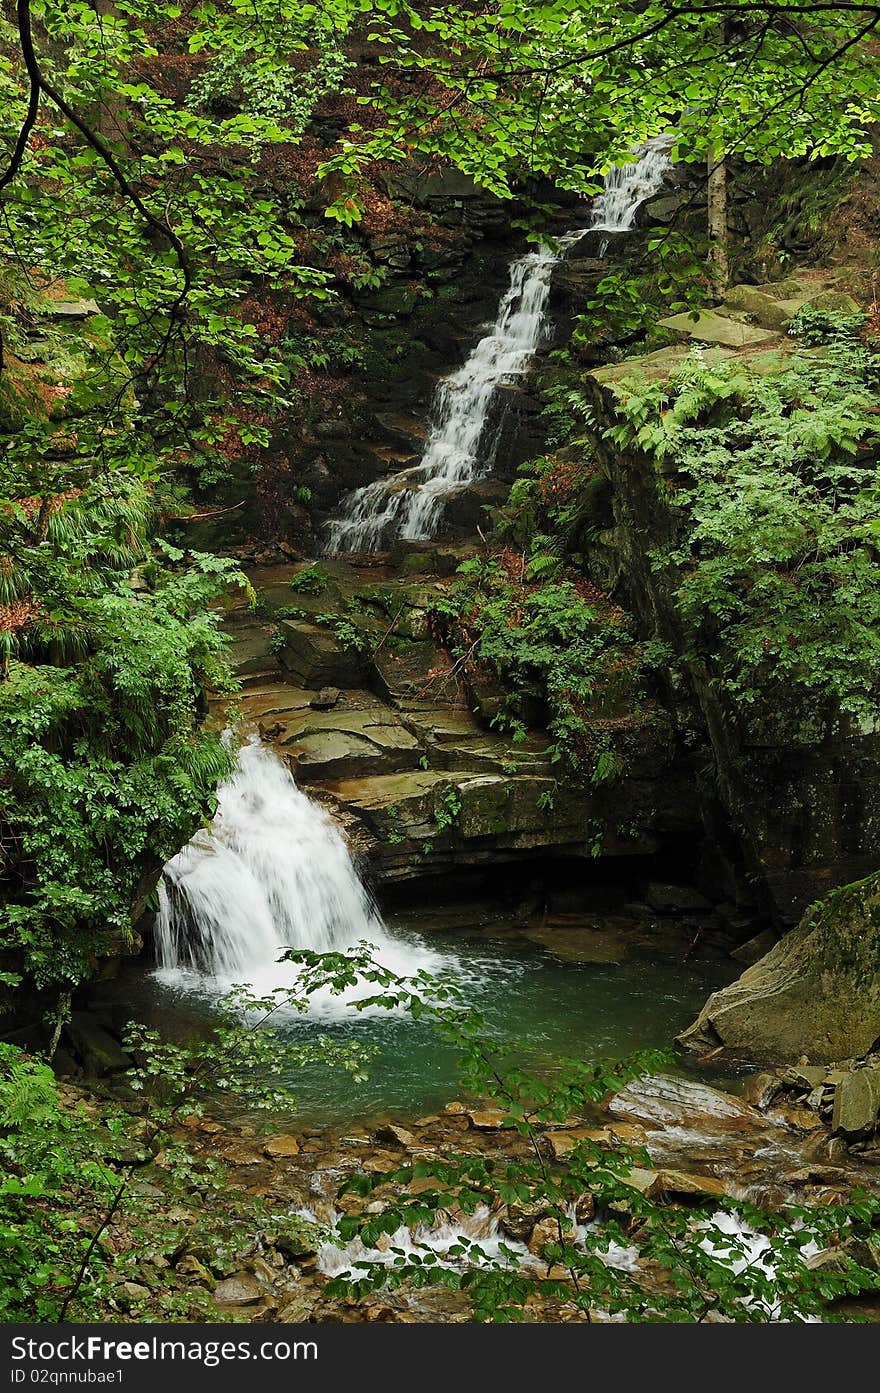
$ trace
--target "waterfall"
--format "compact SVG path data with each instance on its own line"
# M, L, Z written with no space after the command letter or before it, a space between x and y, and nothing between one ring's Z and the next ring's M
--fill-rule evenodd
M568 250L591 230L613 233L629 230L639 205L659 189L671 165L667 136L649 140L632 163L608 172L603 193L595 200L588 226L565 234L552 249L546 245L515 260L511 267L509 284L491 329L477 344L462 367L438 385L431 411L428 442L418 465L353 491L343 503L340 515L330 523L327 551L377 551L394 534L409 540L429 539L435 534L448 496L456 487L484 478L491 465L491 452L483 448L487 423L497 388L523 377L548 329L546 310L553 270Z
M650 139L638 153L638 157L634 162L611 169L606 176L604 191L594 202L588 231L618 233L631 230L639 206L658 191L673 165L670 156L671 138L666 135Z
M159 912L155 931L159 981L216 995L241 982L260 996L295 986L299 968L277 960L285 948L343 952L365 939L375 946L378 961L403 977L421 970L446 971L451 961L415 942L392 937L359 879L343 837L328 813L299 789L283 762L255 739L241 748L232 777L218 789L218 809L210 829L201 830L165 867L159 890ZM346 1001L322 991L311 998L311 1009L325 1015L342 1014Z

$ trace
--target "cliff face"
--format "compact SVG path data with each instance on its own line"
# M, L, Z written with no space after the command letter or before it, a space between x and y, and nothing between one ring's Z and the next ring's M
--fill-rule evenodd
M685 697L699 717L711 749L714 777L702 787L705 808L719 802L744 847L746 872L764 907L779 925L795 923L806 906L829 889L866 874L875 865L880 823L880 737L870 714L857 717L841 709L840 702L797 680L779 684L772 660L757 669L752 688L739 701L728 680L723 651L732 645L722 621L709 641L695 645L682 612L682 596L701 555L688 547L693 520L682 500L694 483L685 465L662 441L656 451L615 435L632 393L663 388L693 360L692 344L699 344L698 364L772 387L790 370L797 345L782 329L800 307L827 304L851 311L859 307L836 287L844 274L815 272L785 282L733 291L727 304L694 320L683 314L664 321L671 334L686 342L591 373L585 383L599 424L593 440L610 493L612 521L592 545L592 569L624 596L646 630L669 642L686 683ZM717 444L719 416L703 416L706 449ZM869 481L875 466L870 447L861 448L859 477ZM651 418L660 423L676 399L673 388ZM757 598L761 581L759 568L749 593ZM831 604L832 591L825 602L818 593L811 605ZM853 663L852 686L864 680ZM768 570L785 570L767 556ZM754 527L762 527L765 518L756 511Z

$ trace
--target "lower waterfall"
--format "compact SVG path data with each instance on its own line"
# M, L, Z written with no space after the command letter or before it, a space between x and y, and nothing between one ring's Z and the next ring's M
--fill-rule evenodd
M296 986L299 967L278 960L286 948L344 952L364 939L373 945L380 964L405 977L422 970L447 973L456 969L457 961L410 939L399 939L390 934L358 875L342 835L326 810L300 790L282 760L254 738L240 749L232 777L218 789L218 809L210 829L199 830L186 847L165 866L159 889L159 910L155 932L159 980L217 996L239 982L261 996ZM309 1000L312 1011L331 1015L345 1012L345 1000L319 991Z

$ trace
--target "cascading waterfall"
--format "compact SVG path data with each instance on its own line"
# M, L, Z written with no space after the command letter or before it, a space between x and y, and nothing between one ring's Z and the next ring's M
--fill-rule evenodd
M641 204L658 191L672 167L670 152L672 141L670 136L659 136L648 141L638 153L638 158L632 163L613 168L606 175L603 193L594 201L588 230L615 233L625 232L632 228L636 213Z
M301 791L280 759L255 739L241 748L232 777L218 790L218 809L210 830L201 830L165 867L159 891L160 907L155 931L159 979L169 985L186 987L215 995L240 982L260 996L296 986L298 967L277 961L285 948L342 952L365 939L375 946L378 961L404 977L420 970L445 971L455 964L417 942L396 939L388 932L359 878L341 833L325 810ZM312 1013L331 1015L345 1012L345 1000L328 992L317 993L309 1000Z
M589 226L565 234L551 250L547 245L516 260L511 267L510 280L491 331L480 340L462 367L438 386L432 409L428 442L418 465L353 491L344 502L340 516L331 522L327 550L361 552L379 550L394 534L413 541L433 537L450 493L457 487L483 478L491 466L491 453L483 449L488 419L497 388L524 375L548 329L546 311L553 269L568 250L591 230L617 234L631 228L638 207L660 187L671 165L668 137L659 137L647 143L633 163L610 171L602 194L594 201Z

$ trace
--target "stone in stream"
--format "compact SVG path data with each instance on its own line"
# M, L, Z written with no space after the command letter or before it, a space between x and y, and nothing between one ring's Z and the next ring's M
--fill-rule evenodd
M299 1140L290 1134L280 1134L268 1140L264 1148L265 1154L270 1157L277 1158L293 1157L299 1154L300 1150Z
M763 1072L748 1078L743 1087L742 1096L746 1102L762 1111L766 1109L783 1089L783 1081L775 1074Z
M280 622L279 631L283 644L281 651L281 664L303 687L319 689L336 684L341 688L358 686L365 671L365 661L361 654L345 646L330 629L302 621L286 619Z
M91 1012L74 1011L64 1028L64 1034L75 1057L79 1059L86 1073L95 1077L99 1077L128 1070L132 1064L132 1059L122 1048L119 1042Z
M241 1271L228 1278L218 1281L214 1291L214 1298L219 1306L247 1306L257 1304L263 1301L265 1294L264 1288L251 1273Z
M833 1133L848 1136L857 1136L870 1133L875 1127L880 1109L880 1069L861 1069L846 1073L836 1085L831 1126Z
M734 983L711 995L696 1021L678 1039L692 1050L718 1049L782 1062L806 1057L816 1062L863 1057L880 1037L880 873L835 891L824 901L808 909L799 925Z
M500 1108L486 1108L477 1110L468 1110L466 1114L472 1126L479 1130L497 1130L501 1129L504 1118L507 1114Z
M662 884L653 882L646 887L645 900L651 908L662 914L673 914L689 912L710 912L712 907L708 899L693 887L685 885Z
M340 689L336 687L323 687L312 699L309 703L310 708L320 711L324 711L332 709L337 705L341 697L342 693Z
M745 1130L756 1126L763 1129L767 1124L761 1114L736 1098L705 1085L667 1075L655 1075L632 1082L611 1099L608 1107L612 1116L643 1123L650 1127L664 1128L670 1126L695 1131L705 1126L712 1130Z
M397 1145L404 1148L410 1148L415 1145L416 1140L412 1132L395 1123L388 1123L379 1128L376 1133L377 1140L387 1144Z
M571 1239L571 1231L563 1228L560 1232L559 1220L547 1216L538 1220L534 1225L527 1241L528 1250L533 1256L542 1257L546 1246L550 1244L569 1243Z

